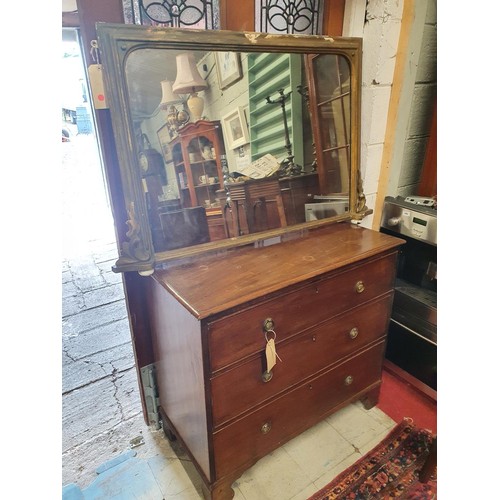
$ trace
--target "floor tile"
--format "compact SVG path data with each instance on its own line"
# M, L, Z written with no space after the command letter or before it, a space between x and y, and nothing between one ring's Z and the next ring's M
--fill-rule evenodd
M200 500L200 494L195 488L191 480L185 470L180 461L176 459L168 459L163 456L159 455L149 459L147 462L157 482L158 486L162 493L161 500Z
M396 423L391 417L386 414L378 407L374 407L370 410L366 410L363 405L360 401L353 404L366 413L372 418L378 422L383 426L388 429L392 429Z
M262 459L240 477L235 484L239 489L238 496L235 495L234 500L289 500L305 489L310 484L310 480L293 459L281 448Z
M284 449L294 460L298 464L308 477L310 481L314 481L326 472L329 471L350 454L354 451L353 446L346 440L328 423L323 421L300 435L288 443L284 445Z
M388 430L385 424L380 422L378 412L376 412L377 418L373 418L370 413L365 411L358 406L353 404L343 409L331 416L327 418L327 422L335 428L346 440L359 449L378 435Z
M383 431L376 435L369 441L365 444L359 448L361 455L364 455L370 451L384 439L390 431L389 429Z
M350 455L346 457L332 469L330 471L326 472L320 477L314 481L315 492L319 490L331 482L336 476L349 467L362 457L362 453L354 451Z
M316 493L317 489L315 485L311 483L303 490L296 495L290 498L289 500L306 500L311 497L314 493Z

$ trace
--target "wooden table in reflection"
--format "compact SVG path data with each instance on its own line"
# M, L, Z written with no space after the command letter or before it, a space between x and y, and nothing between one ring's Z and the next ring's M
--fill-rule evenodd
M225 206L226 194L224 190L218 190L217 195L222 207L227 236L232 237L283 227L305 222L305 215L304 204L312 202L314 195L319 194L318 173L309 173L295 177L254 179L243 182L237 182L228 184L231 201L231 207Z

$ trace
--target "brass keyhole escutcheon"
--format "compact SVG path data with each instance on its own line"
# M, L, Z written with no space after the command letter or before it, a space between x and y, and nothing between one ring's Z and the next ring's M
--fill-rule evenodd
M354 379L352 379L354 378L350 375L346 377L344 382L346 386L347 386L351 385Z
M357 293L361 293L365 290L365 286L363 282L364 281L358 281L355 286L355 289Z
M263 327L264 331L267 332L274 331L274 329L275 325L273 320L271 319L273 318L268 318L264 320Z
M271 425L270 423L266 423L261 427L261 431L263 434L267 434L271 429Z
M272 379L273 375L273 372L271 371L264 371L262 375L262 380L267 383L268 382Z
M355 327L354 327L350 330L349 335L351 339L355 339L358 335L359 332L357 328Z

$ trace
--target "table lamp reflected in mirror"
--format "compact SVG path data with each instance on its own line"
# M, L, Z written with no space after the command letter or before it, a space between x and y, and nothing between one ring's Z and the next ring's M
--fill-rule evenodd
M172 82L167 80L161 81L162 93L162 98L159 107L161 109L167 111L167 122L171 137L175 136L179 128L181 127L189 121L189 114L185 108L186 103L184 99L173 91L172 86ZM176 105L182 104L182 109L177 109Z
M187 100L187 105L194 123L202 118L204 107L204 101L202 97L198 96L197 92L207 89L208 85L198 71L193 53L183 53L176 56L176 60L177 74L176 79L172 87L173 91L178 94L191 94Z

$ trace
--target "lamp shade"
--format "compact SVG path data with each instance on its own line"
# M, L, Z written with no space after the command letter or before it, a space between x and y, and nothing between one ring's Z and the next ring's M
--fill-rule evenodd
M192 93L204 90L208 87L206 81L202 78L197 69L193 53L183 53L176 56L176 64L177 72L176 79L172 87L175 93Z
M183 102L182 101L181 97L173 92L172 86L172 82L167 80L161 81L162 96L160 104L160 109L167 109L171 104Z

